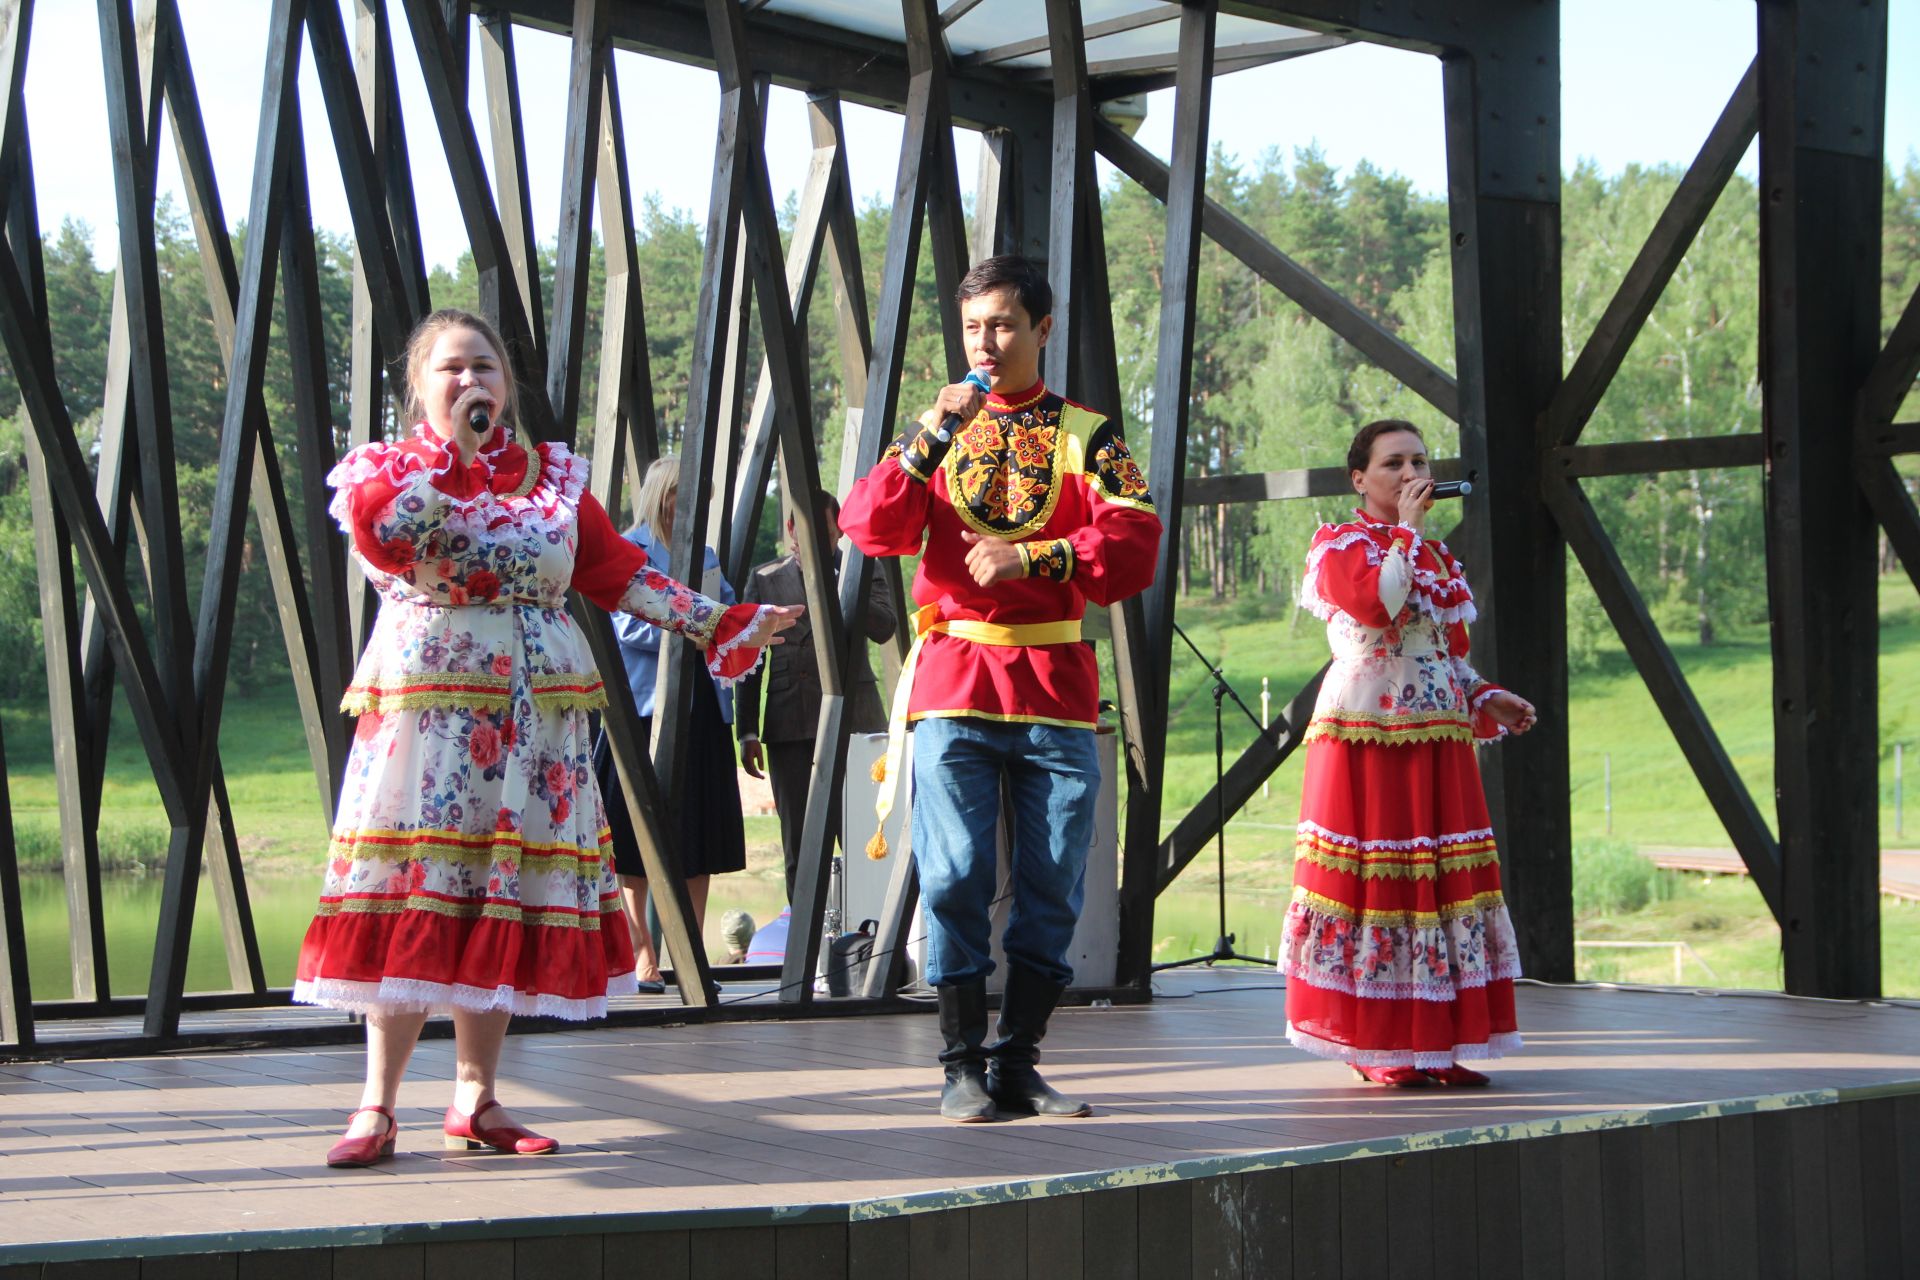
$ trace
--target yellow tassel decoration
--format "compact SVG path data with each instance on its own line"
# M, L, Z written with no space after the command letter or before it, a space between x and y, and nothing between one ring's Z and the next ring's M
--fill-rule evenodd
M887 764L886 759L884 754L876 759L870 767L870 778L876 783L885 782L887 774Z
M883 833L878 830L866 845L866 853L869 858L875 860L882 860L888 856L888 846Z

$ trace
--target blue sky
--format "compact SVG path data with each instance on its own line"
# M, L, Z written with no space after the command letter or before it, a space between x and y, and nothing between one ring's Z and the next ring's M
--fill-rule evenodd
M1563 12L1563 161L1594 160L1606 172L1634 163L1687 163L1754 52L1754 0L1567 0ZM1433 193L1445 187L1438 65L1431 57L1357 45L1222 78L1216 86L1212 136L1241 159L1318 144L1337 167L1367 160ZM95 6L70 0L42 0L36 9L26 90L42 221L50 228L69 215L90 222L103 264L112 262L114 206ZM635 186L703 219L709 194L718 88L709 72L622 53L617 60ZM250 183L268 5L261 0L179 0L228 217L243 213ZM567 50L565 39L522 30L518 34L536 228L543 241L556 233ZM403 24L397 34L402 95L429 260L448 264L467 246ZM1892 0L1887 147L1896 166L1920 149L1920 77L1900 69L1920 67L1920 0ZM893 113L846 107L851 178L862 200L891 192L902 124ZM344 232L349 223L312 69L303 67L303 99L317 221ZM782 196L803 182L809 147L803 98L777 89L767 127L775 193ZM1154 95L1139 139L1164 157L1170 142L1171 92ZM971 184L978 145L962 131L960 153L962 185ZM169 142L163 149L161 189L181 190Z

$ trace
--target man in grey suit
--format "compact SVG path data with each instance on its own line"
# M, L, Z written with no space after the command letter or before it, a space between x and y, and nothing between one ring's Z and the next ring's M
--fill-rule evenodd
M821 697L821 691L810 618L805 615L784 634L785 644L769 648L765 664L743 680L737 691L735 720L743 767L754 777L769 776L781 828L788 899L793 896ZM794 523L790 516L785 524L789 555L754 569L741 594L742 603L783 604L806 602ZM884 732L888 720L870 666L858 662L849 695L848 720L851 732ZM886 642L895 630L892 605L876 577L865 615L864 634L875 642ZM838 530L839 501L823 489L815 499L828 528ZM836 796L830 825L837 834L841 828L840 797ZM767 682L763 719L761 683Z

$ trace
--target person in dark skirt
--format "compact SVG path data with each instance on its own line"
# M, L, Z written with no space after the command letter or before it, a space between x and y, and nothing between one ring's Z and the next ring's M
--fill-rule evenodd
M684 788L673 808L677 820L673 837L694 910L696 935L702 926L711 876L745 870L745 834L733 747L733 681L695 679ZM636 973L639 991L656 995L664 991L655 945L646 918L648 881L604 729L595 747L595 765L605 802L615 867L637 960ZM647 552L648 562L666 574L677 499L678 459L670 454L652 462L635 500L639 524L623 536ZM662 630L637 618L616 614L615 627L629 688L646 741L650 741ZM721 577L716 551L706 547L702 574L694 576L729 606L736 600L733 588Z

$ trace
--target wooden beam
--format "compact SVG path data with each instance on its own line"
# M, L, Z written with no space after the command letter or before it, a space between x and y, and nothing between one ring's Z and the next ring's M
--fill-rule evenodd
M560 438L546 391L546 371L527 321L528 313L513 272L513 263L466 102L464 68L439 6L432 0L403 0L436 125L484 295L498 298L498 314L489 316L498 327L522 393L519 398L522 430L535 441Z
M781 238L765 156L763 104L757 95L742 94L741 101L750 113L740 132L757 143L744 154L743 244L763 335L779 439L780 472L790 503L821 690L814 765L804 814L789 943L782 968L782 1002L810 1002L826 901L847 736L845 717L854 650L844 619L853 612L836 599L834 551L839 529L827 526L811 496L821 487L802 329L805 302L794 298L781 255ZM750 84L752 75L743 20L729 0L709 0L708 13L723 87Z
M90 821L84 780L91 774L92 737L84 693L79 621L70 538L49 486L46 455L35 432L27 431L23 440L52 740L68 924L68 959L74 995L109 994L108 960L101 904L97 822ZM39 328L45 329L47 307L30 138L21 97L32 11L29 2L0 6L0 157L0 190L7 192L3 219L7 251L26 283ZM17 1044L31 1044L35 1036L29 966L5 779L0 777L0 979L0 1037ZM4 774L4 749L0 746L0 774Z
M1760 466L1764 461L1764 441L1759 433L1741 433L1729 435L1625 442L1597 445L1551 447L1545 451L1545 471L1567 478L1573 478Z
M546 390L558 434L569 443L576 439L582 351L584 345L594 192L601 128L603 70L612 51L608 23L609 0L577 0L569 72L565 144L561 170L561 198L551 325L546 341ZM537 298L537 279L530 293L523 284L521 296ZM530 332L537 312L537 302L529 312Z
M155 669L172 733L190 751L196 746L190 659L193 643L188 606L164 328L153 222L153 149L149 126L157 114L144 106L148 93L137 58L134 25L125 0L98 0L98 10L110 132L113 144L119 247L130 327L130 383L139 449L142 510L150 554L148 566ZM170 753L152 760L157 773L179 770L180 756ZM147 81L158 83L148 67ZM184 819L174 814L176 829Z
M1880 261L1888 17L1883 0L1785 0L1759 6L1761 330L1760 370L1767 457L1768 612L1772 627L1775 777L1783 880L1782 931L1787 991L1808 996L1873 997L1881 990L1879 879L1877 530L1852 449L1833 448L1834 423L1851 422L1860 439L1862 396L1880 356Z
M660 793L658 776L647 756L647 742L635 704L624 692L623 660L608 614L577 596L570 596L570 612L588 646L598 670L615 675L601 719L660 924L660 942L673 959L672 971L681 1000L689 1009L706 1010L715 1006L714 984L677 853L663 823L667 808Z
M1320 321L1449 419L1460 419L1459 391L1455 379L1305 269L1217 202L1207 199L1203 207L1203 228L1209 238L1240 260L1316 320ZM1169 182L1168 167L1110 123L1096 120L1095 135L1100 154L1155 197L1165 200Z
M1708 801L1777 920L1782 912L1780 849L1745 784L1725 750L1615 547L1578 481L1548 479L1546 498L1567 544L1574 553Z
M603 93L596 187L599 194L606 271L601 350L596 403L591 488L618 526L622 521L621 481L626 460L633 457L640 471L660 454L633 216L633 206L614 60L610 51L602 75Z
M211 801L247 512L242 485L251 478L264 423L259 418L273 310L275 266L294 158L302 145L296 115L298 66L306 0L275 0L270 19L261 116L254 159L254 186L235 311L233 355L229 365L203 585L190 672L195 696L184 738L189 785L187 822L176 823L170 844L144 1022L148 1036L177 1033L206 828L205 807Z
M1903 402L1914 391L1916 378L1920 378L1920 287L1909 299L1865 381L1861 395L1861 417L1868 424L1887 422L1898 412Z
M1151 976L1153 900L1158 893L1154 865L1163 803L1168 684L1177 593L1187 452L1192 416L1192 365L1209 141L1210 99L1218 11L1212 0L1201 0L1182 9L1171 162L1165 197L1166 225L1162 270L1149 487L1163 524L1154 579L1142 596L1140 645L1133 647L1132 691L1140 704L1142 748L1149 769L1130 789L1122 875L1119 980L1143 984Z
M1309 722L1328 666L1324 666L1292 697L1270 729L1246 747L1217 784L1187 814L1157 850L1154 891L1156 895L1169 889L1185 867L1209 846L1219 833L1222 801L1228 814L1238 813L1257 794L1262 784L1296 751Z
M36 1029L9 790L5 769L0 767L0 1042L16 1048L29 1048L36 1042ZM4 736L0 733L0 764L5 760ZM0 65L4 65L5 50L0 48Z
M763 357L751 410L743 424L740 459L731 504L731 525L722 559L728 582L744 584L752 569L752 551L760 525L778 441L771 360ZM810 305L829 220L828 205L840 195L836 183L845 179L838 129L838 109L830 112L834 127L823 140L817 131L807 178L802 186L786 259L786 281L793 308L793 324L803 325ZM782 472L782 488L790 489Z
M1351 497L1353 493L1350 472L1343 466L1334 466L1212 476L1187 476L1184 481L1184 507L1319 497ZM1439 480L1459 479L1463 469L1458 459L1441 459L1432 463L1432 475Z
M943 46L930 38L939 18L927 21L933 0L901 0L911 37L907 45L912 68L908 86L900 157L881 273L881 293L874 325L871 365L865 384L869 399L860 417L853 472L858 476L877 463L891 436L899 410L899 395L926 207L942 157L951 153L941 145L940 132L950 128ZM888 896L875 937L875 954L895 955L904 944L918 884ZM841 563L840 606L842 617L856 617L871 586L875 563L855 546L848 546ZM858 275L858 261L837 236L834 249L838 269L847 276ZM895 873L913 877L911 866Z
M1904 481L1888 458L1864 458L1858 463L1860 484L1878 523L1916 588L1920 591L1920 513Z
M1759 112L1758 61L1749 65L1692 164L1682 178L1545 413L1547 440L1561 447L1574 444L1672 276L1677 269L1756 134Z
M511 21L497 9L481 14L480 28L483 75L486 86L489 128L502 229L527 328L551 384L553 373L552 341L542 317L543 289L539 273L539 253L532 215L519 76ZM596 14L583 23L576 3L573 58L569 85L567 146L571 149L576 141L572 113L581 105L577 100L581 30L585 29L592 44ZM575 170L581 162L570 150L562 164L562 247L569 243L565 218L568 206L580 181ZM498 308L498 297L482 297L482 308ZM598 43L607 44L602 20ZM571 422L571 415L560 415L562 425ZM591 177L585 183L591 193Z
M1352 42L1342 37L1325 35L1305 35L1218 50L1214 74L1224 74L1343 46ZM1094 85L1109 79L1172 75L1177 76L1177 55L1151 54L1091 62L1086 66L1089 79ZM1017 80L1037 80L1045 78L1044 68L1011 68L1010 75Z
M1179 3L1162 3L1131 13L1088 24L1082 34L1083 44L1107 36L1169 22L1181 17L1182 7ZM1050 46L1050 34L1041 35L953 58L953 67L960 69L993 64L1048 51Z
M1502 860L1502 883L1526 973L1551 981L1571 980L1574 970L1568 725L1554 709L1567 706L1565 547L1541 492L1545 475L1537 424L1559 384L1562 369L1559 109L1560 18L1556 7L1490 0L1456 15L1473 33L1473 48L1442 59L1461 461L1486 483L1492 500L1465 507L1460 549L1479 603L1473 641L1475 666L1547 711L1527 736L1482 755L1482 771Z
M357 261L361 263L382 364L397 367L414 324L431 310L424 269L409 249L418 250L417 224L412 217L411 186L383 3L376 3L370 20L365 14L357 30L361 50L373 56L358 75L336 5L309 4L305 13L313 67L320 85L353 227ZM370 98L375 107L371 115L363 103ZM376 153L375 138L385 145Z

